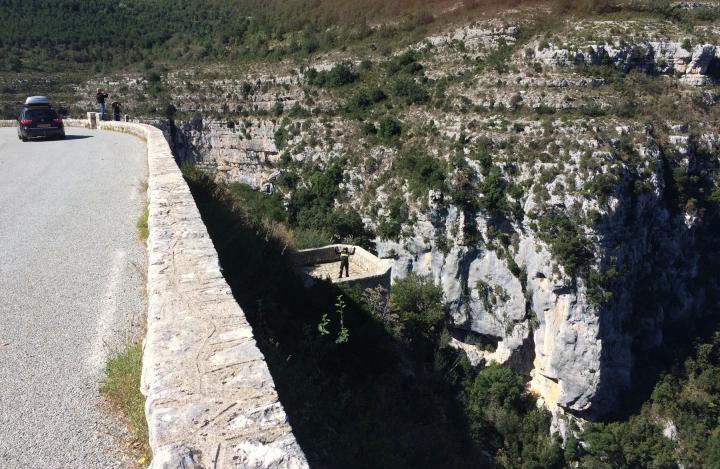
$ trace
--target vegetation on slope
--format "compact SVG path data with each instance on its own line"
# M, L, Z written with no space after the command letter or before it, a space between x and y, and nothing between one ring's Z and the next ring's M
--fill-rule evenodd
M252 208L248 209L248 193L215 185L197 169L185 168L185 174L224 265L224 273L252 325L258 343L267 358L281 398L297 436L313 467L521 467L562 467L562 453L558 439L549 435L550 414L535 405L535 400L525 392L524 379L505 367L491 366L482 370L472 369L463 354L450 347L442 291L436 286L413 275L393 286L387 311L377 295L322 283L305 290L283 256L287 238L273 229L274 209L266 216L253 210L260 205L251 200ZM340 311L350 339L341 341ZM337 297L341 296L345 305L339 312ZM318 331L321 324L328 334Z
M183 64L202 62L232 61L304 56L320 51L341 47L372 39L388 44L414 32L419 32L435 20L433 13L441 13L446 7L455 3L449 0L404 0L400 2L389 2L378 0L298 0L282 1L236 0L231 2L215 0L200 2L195 0L161 1L142 0L132 2L59 0L51 4L41 0L6 0L0 3L0 46L4 51L5 60L0 66L12 71L84 66L100 71L158 59L168 63ZM466 3L465 9L504 4L496 0L473 0Z
M352 467L462 467L466 466L529 467L637 467L676 468L678 463L697 465L715 461L720 433L720 414L715 411L720 369L720 334L701 340L687 362L680 359L688 347L687 336L705 337L698 330L684 330L668 340L670 349L655 377L648 380L655 390L639 412L611 423L588 424L584 429L575 428L565 445L549 434L550 417L525 390L525 378L502 366L493 365L480 369L472 369L463 354L448 346L447 313L440 288L414 275L393 285L387 311L375 296L322 283L307 291L292 274L283 253L295 230L278 203L235 184L231 189L216 185L196 169L186 168L186 175L225 266L226 276L252 323L300 442L314 465L327 468L343 464ZM318 187L328 188L342 180L331 178ZM348 330L349 341L339 340L342 326ZM347 306L337 310L338 294ZM321 323L328 333L317 332ZM560 230L571 230L564 223Z

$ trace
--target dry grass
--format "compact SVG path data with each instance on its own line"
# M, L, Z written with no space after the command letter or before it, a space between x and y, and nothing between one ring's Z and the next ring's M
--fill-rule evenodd
M128 342L124 349L109 360L106 366L106 375L101 385L100 392L126 423L128 428L129 447L134 458L141 467L146 467L151 460L151 451L149 445L147 422L144 411L145 398L140 391L140 381L142 365L142 344L138 342Z

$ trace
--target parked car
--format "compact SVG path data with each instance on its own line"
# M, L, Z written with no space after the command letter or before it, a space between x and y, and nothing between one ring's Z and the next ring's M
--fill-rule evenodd
M52 107L49 99L44 96L33 96L28 97L18 119L18 137L24 142L31 138L42 137L53 139L63 139L65 136L63 120Z

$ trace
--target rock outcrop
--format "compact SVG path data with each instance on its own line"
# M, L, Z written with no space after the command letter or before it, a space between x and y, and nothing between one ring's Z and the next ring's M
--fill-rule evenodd
M569 49L559 48L549 44L537 45L533 52L533 59L545 65L564 67L582 65L611 65L626 71L637 69L652 73L659 73L677 76L684 84L699 86L708 84L718 78L720 59L715 44L699 44L687 51L682 44L677 42L650 42L612 45L602 44L590 44L584 49Z

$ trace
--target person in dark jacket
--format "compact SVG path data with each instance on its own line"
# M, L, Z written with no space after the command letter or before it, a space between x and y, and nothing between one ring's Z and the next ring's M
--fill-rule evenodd
M116 101L115 101L111 103L111 104L113 116L113 120L116 121L120 121L121 109L120 103Z
M101 88L97 88L97 93L96 97L98 108L98 112L101 120L105 120L105 100L109 95L105 90Z
M349 257L355 254L355 248L354 246L350 252L349 247L345 246L340 249L336 247L335 252L340 255L340 269L339 278L343 278L343 270L344 268L346 277L349 277Z

